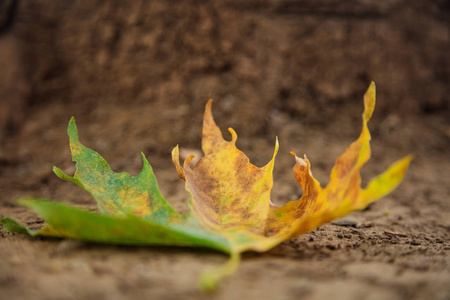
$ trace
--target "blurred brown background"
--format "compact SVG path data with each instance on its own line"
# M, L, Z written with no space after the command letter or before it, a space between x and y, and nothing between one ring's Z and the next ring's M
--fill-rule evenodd
M398 190L364 214L351 215L362 222L374 221L374 227L348 240L335 239L337 232L345 237L355 233L329 225L279 248L263 259L268 266L250 260L230 281L237 288L223 291L216 299L244 299L242 291L254 281L258 283L259 300L269 295L292 297L302 294L341 296L345 299L429 299L448 299L450 273L446 254L449 249L450 145L449 85L450 69L450 1L446 0L319 0L122 1L24 1L0 0L0 213L39 227L43 223L27 210L14 205L16 196L31 195L69 201L95 208L94 200L69 183L64 183L52 174L51 167L56 164L68 173L74 172L65 131L71 115L76 117L82 142L102 154L115 171L139 172L141 167L140 150L148 156L164 193L179 211L185 211L188 197L170 161L170 151L177 144L188 153L199 153L203 108L209 98L215 98L213 109L216 120L227 138L226 127L233 127L239 135L238 145L259 167L271 159L275 136L279 137L281 147L276 162L273 201L278 204L297 199L300 192L290 170L294 163L288 152L306 153L312 162L314 174L325 184L334 159L359 135L363 95L372 80L377 83L377 108L369 125L373 138L373 158L363 177L381 172L391 162L409 153L417 155L405 181ZM57 293L61 288L80 290L59 278L60 273L45 273L50 261L35 264L44 256L52 260L60 247L55 241L36 241L4 233L4 254L16 248L23 262L31 261L17 269L14 260L4 256L0 268L0 289L7 299L66 299ZM199 273L203 261L193 254L180 263L188 277L174 283L172 274L185 275L166 266L173 265L166 248L159 255L163 261L158 276L128 283L123 276L138 276L127 267L160 250L111 249L93 246L72 259L86 259L90 265L97 263L94 253L113 259L106 268L110 285L121 290L114 295L146 295L149 281L158 286L175 286L168 294L160 291L161 299L174 299L179 295L199 299L191 271ZM74 269L65 274L70 278L79 278L83 299L98 299L109 290L97 285L96 274ZM396 247L383 231L402 231L409 242ZM274 278L279 278L278 288L290 293L282 294L270 289ZM26 275L43 270L46 275L40 280ZM42 282L55 282L55 288L41 289ZM316 263L315 270L304 269L304 261ZM208 253L206 261L218 262L219 258ZM28 295L27 284L36 288ZM263 276L270 269L274 277ZM147 284L136 286L142 280Z
M372 79L378 86L377 117L382 118L393 113L401 119L448 113L450 64L449 59L449 1L333 1L224 1L211 1L50 1L21 1L13 15L11 24L1 33L0 42L1 154L5 156L6 139L26 131L36 112L45 113L47 120L41 120L34 126L46 128L42 121L60 127L73 115L84 124L89 121L102 123L112 135L118 134L117 142L147 138L143 148L165 152L176 142L193 146L199 142L200 117L207 99L216 98L217 117L247 136L279 135L271 118L281 115L306 123L326 123L342 114L352 116L360 110L361 96ZM12 13L7 9L18 1L2 0L1 19L5 19Z

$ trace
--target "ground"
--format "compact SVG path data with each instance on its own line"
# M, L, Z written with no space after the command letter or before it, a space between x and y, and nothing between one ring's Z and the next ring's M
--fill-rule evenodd
M62 181L51 172L54 164L70 174L76 170L70 156L66 126L71 116L75 116L82 142L104 156L114 170L137 174L141 167L140 150L145 153L154 169L163 194L178 211L185 213L189 197L171 161L170 150L179 143L183 154L200 154L201 115L208 98L214 97L213 113L226 138L230 138L225 128L232 126L239 135L237 144L258 167L271 159L276 135L281 143L275 165L272 201L279 205L298 199L301 192L291 171L294 161L289 152L307 153L314 174L324 186L335 159L359 135L363 93L372 79L377 82L377 107L369 125L372 135L372 158L363 170L363 184L401 157L413 153L415 157L403 183L392 193L362 211L351 213L339 223L325 225L262 254L246 253L238 270L214 294L203 294L198 287L198 276L206 268L224 263L228 257L214 251L187 248L110 246L70 240L36 238L6 232L0 225L0 299L133 299L137 298L176 299L450 299L450 187L448 95L448 5L445 1L427 2L390 1L383 4L367 1L345 1L343 5L331 0L319 5L301 5L294 1L250 1L244 6L235 1L191 2L183 6L172 6L162 1L121 6L120 1L107 4L62 2L58 4L21 2L14 27L0 37L0 97L0 215L14 218L33 228L40 228L44 222L33 213L15 204L17 196L34 196L64 201L95 210L95 200L72 183Z

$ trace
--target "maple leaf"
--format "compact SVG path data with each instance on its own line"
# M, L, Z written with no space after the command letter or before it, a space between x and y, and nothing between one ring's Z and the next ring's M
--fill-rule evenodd
M236 147L237 134L230 127L231 141L226 141L214 121L211 111L212 101L207 103L203 123L202 149L204 154L195 167L191 167L193 156L187 157L182 166L179 161L179 151L178 146L173 149L172 158L180 178L185 179L186 189L191 195L188 214L181 216L167 202L161 194L151 167L143 154L143 169L139 175L133 176L126 173L115 173L98 153L86 147L80 143L74 118L69 123L68 132L72 157L76 164L76 171L73 178L54 166L54 173L61 178L73 182L88 192L96 199L101 214L91 212L67 205L42 199L20 198L19 203L36 211L48 224L40 230L30 230L9 217L0 220L6 230L37 235L62 237L116 244L193 246L210 248L230 254L230 260L220 267L204 272L200 280L204 288L213 288L221 278L234 272L240 261L240 253L247 251L267 251L282 242L302 234L330 221L341 217L354 210L364 209L367 205L391 192L403 179L412 157L408 156L396 162L383 173L373 179L365 189L361 188L360 168L370 159L370 135L367 125L375 106L375 86L373 82L364 96L364 112L362 116L362 131L358 139L348 147L337 160L326 187L322 188L312 174L309 160L295 155L294 176L304 192L301 198L280 207L273 205L269 199L273 184L272 172L278 148L277 140L273 157L268 164L261 168L252 165L247 156Z

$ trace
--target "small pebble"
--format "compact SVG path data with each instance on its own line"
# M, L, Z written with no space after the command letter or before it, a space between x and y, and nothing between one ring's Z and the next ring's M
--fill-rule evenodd
M338 226L353 227L357 227L358 223L354 221L346 220L338 220L333 222L330 224Z
M334 245L328 244L330 245L326 245L326 248L331 250L335 250L338 248Z

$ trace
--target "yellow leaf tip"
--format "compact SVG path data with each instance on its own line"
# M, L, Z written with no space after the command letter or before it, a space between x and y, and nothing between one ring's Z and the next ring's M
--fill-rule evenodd
M409 166L411 162L415 157L414 154L410 154L400 159L396 162L394 164L402 165L406 173L406 170Z
M192 160L195 158L195 155L192 154L190 155L186 158L184 162L184 166L185 168L188 167L190 168Z
M212 105L213 101L213 99L209 99L206 105L206 106L205 110L211 112Z
M212 113L212 104L213 100L211 98L207 103L205 109L203 120L203 126L205 130L205 124L208 124L215 125L215 124Z
M406 168L408 168L411 162L415 157L414 154L410 154L404 157L405 158L400 159L400 163L401 162L406 165Z
M279 150L279 146L278 137L276 137L275 146L275 147L272 159L269 162L265 167L271 166L272 170L273 170L273 168L276 156Z
M176 168L178 175L178 177L184 180L185 180L185 173L184 168L180 165L179 158L179 145L177 145L173 148L172 153L172 161L174 164Z
M231 142L235 143L237 139L237 134L234 129L230 127L229 129L228 127L228 130L231 134L232 135L232 139Z
M179 145L176 145L172 150L171 155L172 153L172 158L173 160L179 157Z
M369 121L373 113L375 107L376 101L376 87L375 82L372 81L369 87L364 95L364 109L363 118L365 122Z

